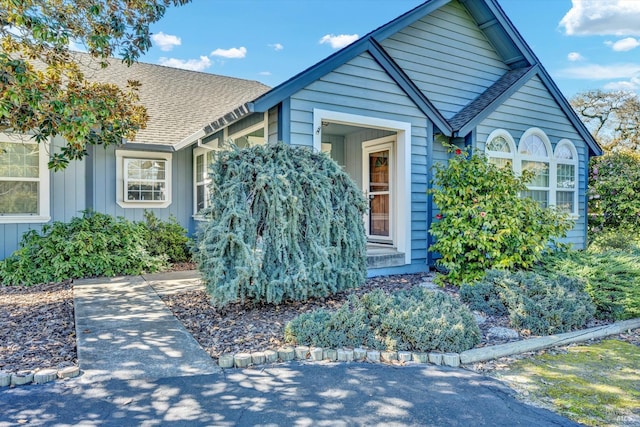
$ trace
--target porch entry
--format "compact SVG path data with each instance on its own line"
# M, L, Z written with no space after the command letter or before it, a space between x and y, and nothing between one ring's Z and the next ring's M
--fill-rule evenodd
M368 241L372 243L393 244L394 192L393 183L394 172L393 167L395 163L393 147L396 140L392 137L368 141L362 143L363 174L362 181L364 195L368 200L369 208L364 218Z

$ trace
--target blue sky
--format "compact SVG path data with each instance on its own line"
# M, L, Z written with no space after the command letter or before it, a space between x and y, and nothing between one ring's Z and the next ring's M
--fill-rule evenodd
M255 80L275 86L331 54L344 45L382 25L423 2L418 0L193 0L189 5L169 9L163 18L150 29L154 34L154 46L141 61ZM590 89L631 90L640 93L640 0L497 0L567 97Z

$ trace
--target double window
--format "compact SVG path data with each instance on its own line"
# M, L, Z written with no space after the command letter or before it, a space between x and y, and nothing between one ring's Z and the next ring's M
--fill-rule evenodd
M25 223L46 222L50 220L49 191L49 179L47 143L37 143L26 136L0 134L0 223Z
M578 181L577 172L578 157L574 145L568 140L564 139L558 142L554 151L549 139L541 129L531 128L523 134L516 149L516 143L508 131L500 129L491 133L485 146L485 152L490 162L502 166L512 168L517 175L526 170L533 172L534 176L527 186L527 191L522 195L532 198L544 207L555 206L562 211L571 214L577 214Z

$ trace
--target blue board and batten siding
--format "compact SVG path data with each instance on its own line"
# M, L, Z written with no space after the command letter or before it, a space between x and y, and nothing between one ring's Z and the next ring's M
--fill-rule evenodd
M289 100L291 135L291 143L295 145L313 146L313 109L319 109L402 122L411 124L411 199L412 204L411 223L411 233L412 265L388 270L388 272L401 271L423 271L427 269L426 258L426 235L427 141L430 125L428 119L368 53L363 53L332 71L291 96Z
M84 161L75 161L70 163L64 171L57 172L49 171L50 195L50 216L53 221L68 221L73 217L79 215L86 205L86 170ZM33 230L41 231L43 223L9 223L0 225L0 237L2 241L0 248L0 260L10 256L18 247L24 233ZM52 142L51 146L60 147L64 145L63 140L57 137Z
M189 230L193 232L193 150L190 146L182 150L172 153L172 179L171 186L172 200L170 205L166 208L147 208L162 220L167 220L172 216L176 218L179 223ZM111 147L106 149L96 149L92 158L95 179L92 186L94 210L110 215L123 217L131 221L144 221L144 208L123 208L116 203L116 163L115 148Z
M578 207L579 215L576 219L575 227L569 232L565 241L572 244L575 249L583 249L585 245L586 215L585 197L588 180L588 147L569 120L555 102L547 89L538 77L534 77L521 88L499 107L477 127L477 148L483 152L486 140L490 133L497 129L505 129L510 133L517 145L524 132L529 128L536 127L542 130L549 137L553 150L561 139L569 139L575 147L579 156L578 169L579 180Z
M50 172L50 205L51 221L69 222L74 216L81 216L83 210L88 209L114 216L120 216L133 221L144 220L142 208L122 208L116 202L116 166L115 148L90 147L90 155L81 161L72 161L64 171ZM150 208L158 217L165 220L173 216L190 232L194 232L193 209L193 166L192 147L172 153L172 202L167 208L159 209ZM18 247L24 233L32 229L40 231L43 223L27 223L25 224L0 224L0 236L2 240L0 247L0 260L10 256ZM55 146L62 146L58 140Z

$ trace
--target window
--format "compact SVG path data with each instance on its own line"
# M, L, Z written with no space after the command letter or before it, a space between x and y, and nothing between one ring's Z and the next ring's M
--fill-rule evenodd
M229 135L225 140L233 142L237 147L242 148L258 145L262 145L266 143L265 132L266 126L266 122L261 122L236 133Z
M194 214L196 217L201 210L209 206L209 185L211 181L209 177L209 170L211 165L213 164L215 152L209 148L199 147L194 150Z
M516 153L514 149L515 144L510 134L506 130L500 129L493 132L488 136L485 152L490 162L502 166L512 167L515 173L521 173L525 170L534 172L535 176L528 184L528 189L523 195L531 198L544 207L555 206L563 212L573 214L577 213L578 156L574 146L570 141L565 139L558 142L554 153L551 148L551 143L546 135L541 129L532 128L523 133Z
M577 210L577 184L578 180L577 173L578 168L577 161L578 157L575 148L571 142L567 140L561 140L558 144L555 151L556 171L556 179L555 183L556 193L556 206L561 210L568 213L575 213Z
M125 158L125 188L127 201L153 202L164 201L167 199L167 184L166 177L167 161L158 159L156 160Z
M512 167L515 151L515 144L509 133L503 130L498 130L493 132L492 132L487 140L488 141L485 148L489 162L497 165L501 167Z
M153 152L116 150L116 166L118 201L119 205L126 208L147 207L167 207L171 202L171 154Z
M536 174L528 184L528 190L524 195L536 200L542 207L546 207L550 205L550 161L549 154L550 150L549 143L543 132L536 129L529 129L521 138L518 151L520 172L527 170Z
M0 223L25 223L46 222L50 220L49 191L49 171L47 165L48 159L46 142L39 144L25 136L0 134Z

